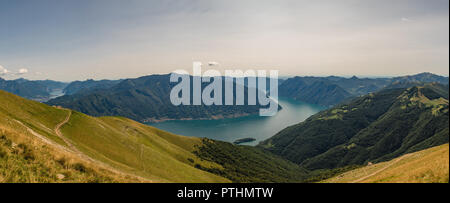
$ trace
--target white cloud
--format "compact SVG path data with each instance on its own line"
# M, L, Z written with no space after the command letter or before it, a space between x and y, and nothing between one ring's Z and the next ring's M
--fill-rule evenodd
M7 69L0 65L0 75L5 75L10 72L7 70Z
M28 73L28 69L23 68L19 69L19 70L17 74L20 75Z
M220 64L217 62L211 61L213 62L208 62L208 66L216 66Z
M401 17L401 21L404 22L411 22L412 20L408 18L403 17L402 19Z
M14 71L12 72L0 65L0 75L2 76L11 75L9 76L13 75L11 76L18 75L16 76L20 75L23 75L29 73L29 70L25 68L22 68L17 71L18 72Z

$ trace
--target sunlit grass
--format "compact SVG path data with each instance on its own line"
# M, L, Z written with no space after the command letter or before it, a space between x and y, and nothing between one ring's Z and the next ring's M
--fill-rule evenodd
M378 183L449 183L449 144L445 144L440 146L409 154L403 156L387 162L380 163L350 171L327 180L322 182L339 182L343 183L347 182ZM386 170L378 171L386 167Z
M221 166L214 163L201 160L192 153L195 145L201 145L200 138L185 137L171 134L125 118L111 117L97 118L73 111L68 122L62 126L61 131L63 135L71 143L67 143L55 133L55 127L67 117L69 110L61 109L21 98L0 90L0 99L3 105L0 106L0 130L3 141L0 147L0 182L139 182L145 180L153 182L230 182L226 179L196 168L196 164L211 168L221 168ZM70 144L74 145L79 152L105 164L98 164L84 158L73 151L66 151L71 148ZM43 137L34 136L30 130L31 130ZM16 148L20 144L20 148Z

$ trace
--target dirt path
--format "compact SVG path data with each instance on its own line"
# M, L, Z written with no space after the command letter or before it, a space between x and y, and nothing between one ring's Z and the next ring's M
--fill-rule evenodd
M367 179L385 170L395 164L407 157L411 155L409 154L405 154L407 155L404 155L398 158L394 161L386 166L370 174L356 180L351 182L352 183L357 183Z
M74 152L68 148L57 143L52 140L51 140L46 137L41 135L19 121L17 120L13 120L22 126L27 129L27 131L33 135L38 138L45 143L54 147L61 150L72 153Z
M65 119L65 120L58 124L57 125L54 130L54 131L60 139L61 138L67 145L68 146L73 150L73 149L77 149L75 147L68 139L63 136L60 130L62 126L66 124L70 119L72 112L73 111L68 110L69 112ZM78 150L74 150L76 151Z
M64 125L69 122L72 112L71 110L65 109L69 112L65 119L61 123L57 124L54 130L58 137L62 139L68 147L59 144L36 132L18 120L13 120L27 129L27 131L47 144L61 150L71 153L73 153L83 160L94 164L106 169L114 173L135 178L136 179L143 182L153 182L153 181L142 177L127 173L120 171L109 165L100 161L93 159L77 149L70 140L63 136L60 129Z
M76 148L70 140L63 136L63 135L60 130L62 126L69 122L72 112L72 111L68 109L64 109L69 112L66 118L60 123L56 126L54 130L58 137L59 137L68 145L70 150L71 150L82 159L88 162L90 162L100 166L101 167L105 168L115 173L120 174L126 176L130 176L144 182L154 182L150 180L139 176L134 175L120 171L109 165L105 163L92 158L88 156Z

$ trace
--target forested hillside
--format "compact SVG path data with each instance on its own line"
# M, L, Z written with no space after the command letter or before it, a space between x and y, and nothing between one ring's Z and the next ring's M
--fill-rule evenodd
M373 162L386 161L404 154L447 143L449 138L448 86L433 83L422 86L417 86L405 89L388 89L357 98L353 100L317 114L303 122L285 129L259 145L261 147L301 165L310 170L319 169L330 169Z

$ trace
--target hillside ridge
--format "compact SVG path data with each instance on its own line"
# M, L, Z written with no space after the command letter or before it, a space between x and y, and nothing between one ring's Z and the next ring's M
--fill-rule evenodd
M310 170L321 169L331 169L354 165L360 165L369 162L379 162L393 159L404 154L443 144L449 142L449 130L448 126L449 118L448 95L447 86L432 83L424 86L417 86L409 88L389 89L363 96L312 116L305 121L296 125L288 127L269 139L260 143L259 147L263 148L294 162Z

